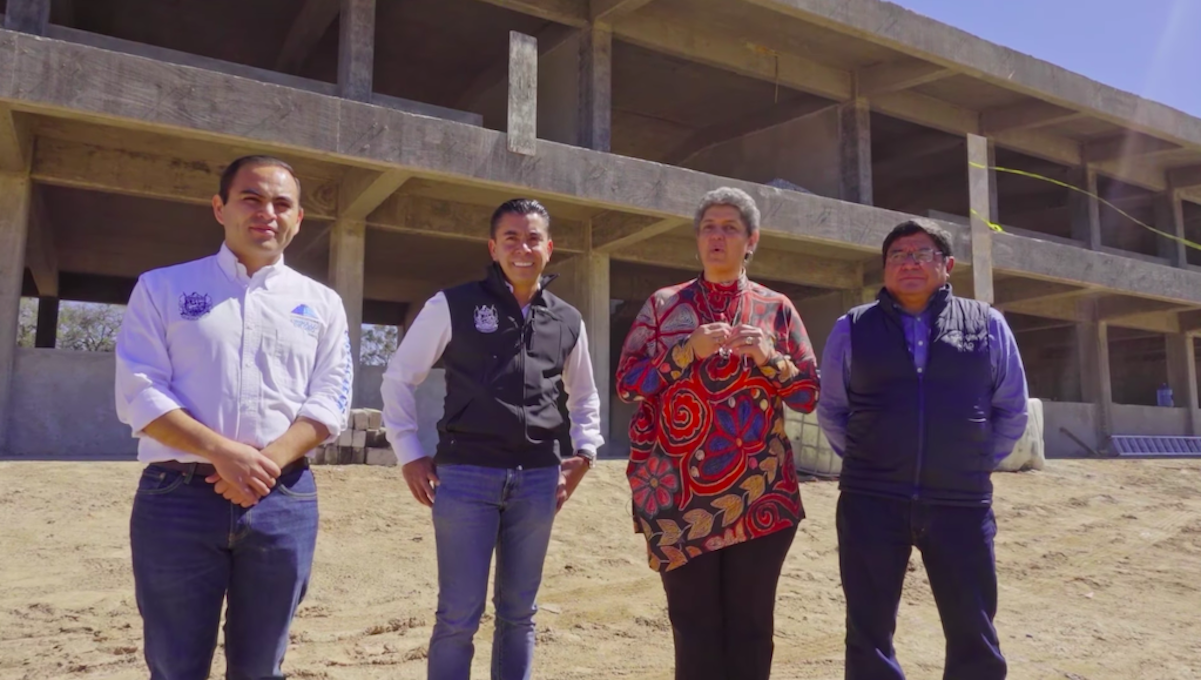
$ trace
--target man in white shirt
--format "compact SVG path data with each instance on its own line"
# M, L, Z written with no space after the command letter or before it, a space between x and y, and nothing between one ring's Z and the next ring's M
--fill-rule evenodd
M428 656L428 675L433 680L464 680L470 676L474 636L484 609L491 558L496 551L495 607L496 621L492 657L493 680L529 679L535 640L533 615L554 517L590 467L601 444L598 394L589 357L586 332L579 312L544 288L554 278L541 276L552 252L549 214L536 200L516 199L499 206L492 217L489 247L494 262L485 279L444 290L429 300L406 333L385 374L382 388L384 424L414 498L432 509L439 573L438 608ZM418 441L415 392L439 358L444 363L447 389L436 454L432 460ZM567 440L573 450L561 450Z
M301 225L300 184L291 167L277 158L253 156L236 159L224 172L212 207L226 237L217 255L142 274L132 294L116 345L116 410L138 439L138 460L146 464L134 501L131 520L131 547L137 604L144 620L144 652L152 680L201 680L209 676L224 599L228 598L224 643L229 678L279 678L291 620L308 584L317 531L317 492L305 455L346 428L353 369L345 310L337 293L285 266L282 255Z

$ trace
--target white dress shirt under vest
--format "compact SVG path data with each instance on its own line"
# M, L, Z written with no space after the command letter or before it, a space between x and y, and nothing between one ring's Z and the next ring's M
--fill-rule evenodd
M405 333L403 340L390 361L385 373L381 390L384 404L383 422L389 440L401 465L429 456L418 439L418 417L415 393L452 339L452 322L448 302L444 293L440 291L428 301ZM570 420L570 436L575 451L585 450L595 454L604 441L600 431L600 400L592 369L585 326L581 319L579 338L564 364L562 377ZM529 304L522 308L523 315L528 316Z

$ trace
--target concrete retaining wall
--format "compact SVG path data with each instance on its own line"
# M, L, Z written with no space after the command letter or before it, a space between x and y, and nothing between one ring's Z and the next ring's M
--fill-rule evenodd
M137 442L131 435L128 427L119 422L115 414L114 397L115 356L111 353L69 351L65 350L18 348L15 359L9 446L13 456L48 458L135 458Z

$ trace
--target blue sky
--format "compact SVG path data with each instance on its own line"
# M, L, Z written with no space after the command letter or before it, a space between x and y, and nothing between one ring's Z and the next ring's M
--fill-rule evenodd
M1050 62L1090 78L1201 117L1201 0L892 0L897 4L985 39Z

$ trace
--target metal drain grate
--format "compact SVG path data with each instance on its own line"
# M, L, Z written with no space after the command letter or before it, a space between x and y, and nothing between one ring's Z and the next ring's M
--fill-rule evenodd
M1196 456L1201 457L1201 437L1165 436L1111 435L1110 440L1112 449L1117 455L1134 457L1143 456Z

